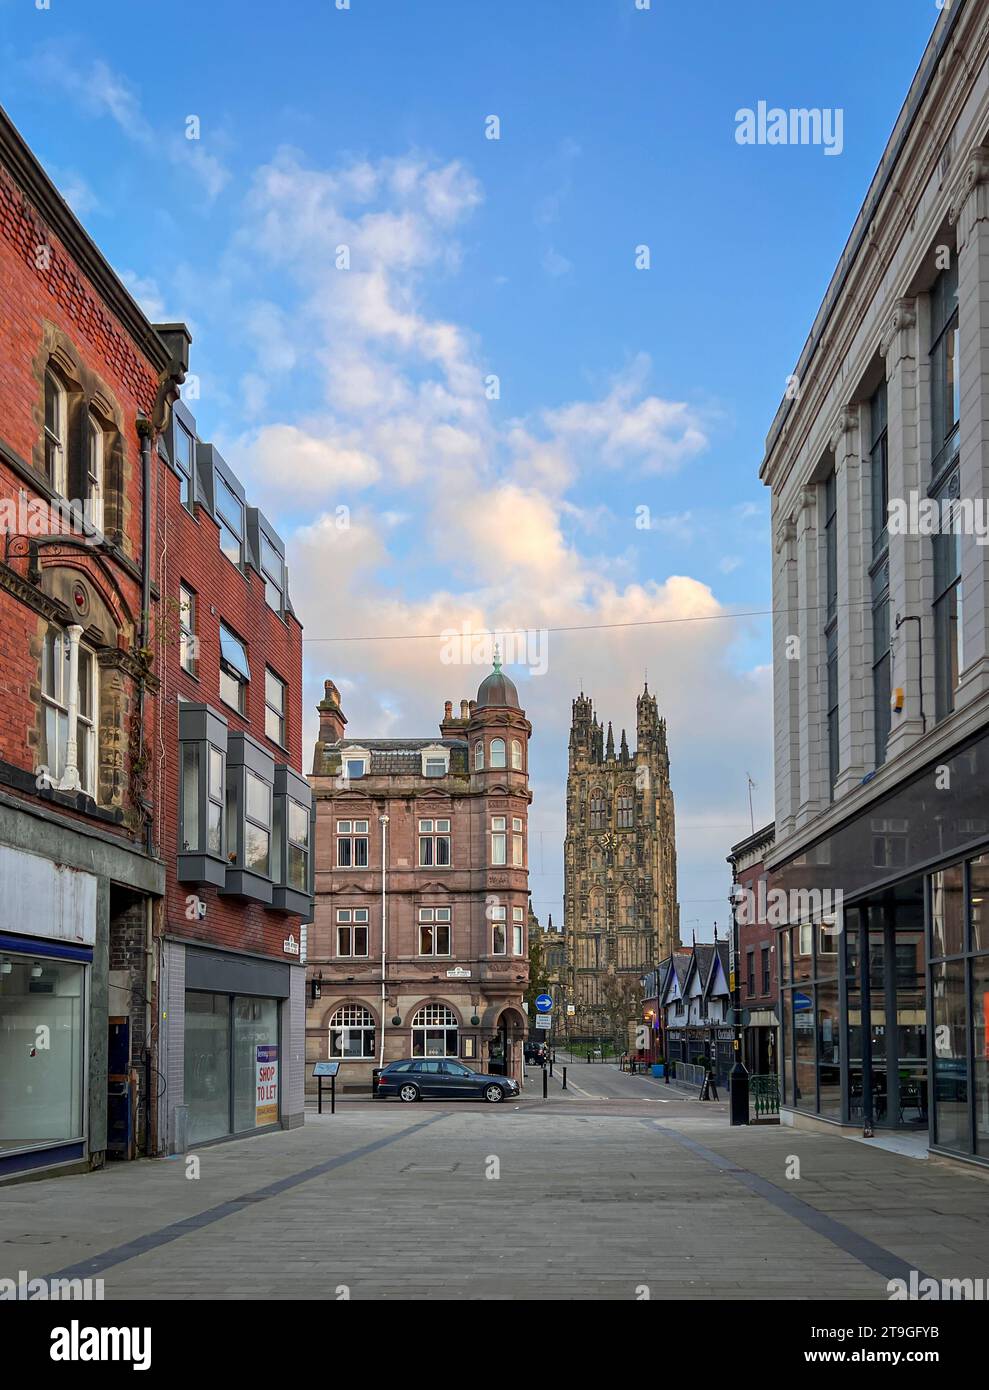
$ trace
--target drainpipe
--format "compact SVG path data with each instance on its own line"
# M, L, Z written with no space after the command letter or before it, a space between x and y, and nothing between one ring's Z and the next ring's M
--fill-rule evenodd
M895 629L898 633L901 626L907 622L916 622L918 626L918 683L919 711L922 722L922 732L926 734L926 717L924 709L924 696L923 683L924 679L923 658L923 627L921 617L917 615L902 615L897 613L895 621Z
M387 896L386 877L387 855L387 829L389 821L388 814L378 816L382 831L381 868L381 934L382 938L381 955L380 1043L379 1066L384 1067L386 1015L386 953L387 931Z

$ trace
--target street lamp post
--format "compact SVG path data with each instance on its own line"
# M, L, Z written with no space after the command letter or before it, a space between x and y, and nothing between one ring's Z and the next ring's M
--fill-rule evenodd
M749 1124L749 1086L748 1073L742 1060L741 1045L741 1020L739 966L740 960L738 906L737 896L733 890L731 902L732 910L732 922L730 944L730 991L733 1014L734 1036L733 1040L734 1062L729 1078L730 1122L732 1126ZM737 872L733 867L733 889L737 883Z

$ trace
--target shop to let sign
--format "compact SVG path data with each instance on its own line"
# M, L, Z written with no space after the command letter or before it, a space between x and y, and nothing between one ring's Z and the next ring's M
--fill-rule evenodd
M268 1044L256 1046L256 1114L255 1123L257 1127L278 1123L278 1045Z

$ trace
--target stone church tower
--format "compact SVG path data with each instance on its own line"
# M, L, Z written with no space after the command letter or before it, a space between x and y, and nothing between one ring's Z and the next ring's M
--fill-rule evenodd
M577 1009L569 1019L571 1033L618 1032L624 999L637 1000L639 979L679 945L674 808L670 784L666 726L646 685L637 700L636 749L630 752L623 729L617 753L610 721L605 733L583 691L573 702L569 753L564 914L567 998Z

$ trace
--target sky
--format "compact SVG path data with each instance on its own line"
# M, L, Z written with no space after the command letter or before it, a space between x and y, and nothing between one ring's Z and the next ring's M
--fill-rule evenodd
M87 229L153 322L185 321L193 334L188 391L201 438L212 440L287 542L292 599L304 626L305 761L309 766L324 678L337 682L352 737L434 736L446 699L473 698L486 671L484 643L452 644L451 630L527 632L522 660L508 666L531 724L530 888L538 918L562 923L562 845L571 701L581 689L634 745L635 699L646 675L667 723L676 811L682 938L709 939L728 924L728 850L752 828L773 819L769 495L757 478L765 436L936 20L938 0L829 0L825 3L643 0L304 0L273 6L250 0L174 0L166 9L119 0L0 0L0 100ZM739 143L739 112L759 105L841 111L841 140L817 145Z

